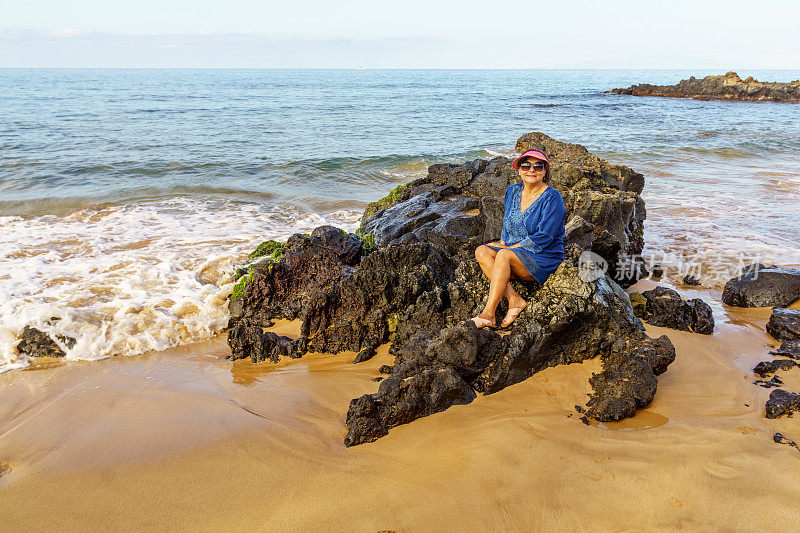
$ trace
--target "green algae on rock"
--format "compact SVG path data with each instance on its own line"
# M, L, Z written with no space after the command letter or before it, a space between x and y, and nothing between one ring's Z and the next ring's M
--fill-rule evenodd
M285 243L272 240L267 240L258 246L255 251L251 252L248 256L250 260L266 256L273 260L278 261L283 256Z

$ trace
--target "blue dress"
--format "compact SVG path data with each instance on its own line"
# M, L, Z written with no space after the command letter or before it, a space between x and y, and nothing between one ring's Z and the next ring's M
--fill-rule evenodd
M507 188L504 199L505 211L501 239L508 247L520 243L521 247L511 248L528 271L541 285L554 272L564 259L564 241L566 213L562 196L556 189L548 186L527 209L521 211L521 196L524 184L514 184ZM494 249L500 248L490 246Z

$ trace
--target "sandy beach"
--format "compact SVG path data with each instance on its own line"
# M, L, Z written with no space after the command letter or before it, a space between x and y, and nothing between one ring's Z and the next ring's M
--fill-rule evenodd
M800 452L771 440L777 430L794 439L800 437L796 419L765 420L764 403L770 391L753 385L752 368L776 342L763 331L771 309L730 309L707 291L684 291L684 297L702 295L714 303L717 327L713 337L647 326L649 336L668 335L677 349L677 358L661 378L655 402L632 418L619 423L584 425L573 407L585 403L589 376L601 368L598 360L550 368L500 392L396 428L379 441L346 449L344 418L350 398L376 390L379 365L392 363L385 344L373 360L353 366L354 353L314 354L276 364L224 360L229 351L223 338L149 355L64 364L56 360L41 360L27 370L0 375L0 513L3 531L104 529L111 530L346 530L358 531L481 530L775 530L792 528L798 519ZM800 374L782 372L788 391L800 388ZM298 323L280 322L271 330L297 336ZM655 285L646 279L633 288L641 290Z

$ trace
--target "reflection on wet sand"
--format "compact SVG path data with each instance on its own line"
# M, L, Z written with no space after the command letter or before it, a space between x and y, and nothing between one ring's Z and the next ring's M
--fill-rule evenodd
M606 430L623 431L630 431L648 429L665 425L669 422L668 418L648 409L638 410L635 416L618 422L599 422L594 420L588 419L590 425Z
M66 364L63 358L55 357L39 357L31 359L30 366L23 368L22 371L31 371L44 370L54 368Z

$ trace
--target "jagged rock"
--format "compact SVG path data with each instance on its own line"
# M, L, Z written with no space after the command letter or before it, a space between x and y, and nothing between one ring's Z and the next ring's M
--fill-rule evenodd
M754 381L752 383L764 388L768 388L779 387L783 385L783 381L776 375L769 380L760 379Z
M393 244L375 251L358 262L360 241L356 236L331 227L321 227L308 237L294 235L287 244L283 258L270 268L256 267L251 281L247 284L242 299L246 305L242 318L260 323L275 317L302 320L301 339L308 350L335 353L344 350L357 351L385 343L400 315L426 291L445 284L453 274L454 266L444 255L426 243Z
M638 317L641 318L647 315L647 305L648 299L639 292L632 292L628 294L634 314Z
M587 405L586 415L602 422L617 421L635 414L636 410L648 406L656 393L657 381L656 376L662 374L675 359L675 348L666 336L652 339L640 332L623 342L616 341L623 346L612 348L612 354L603 360L605 370L589 379L594 390Z
M759 375L763 378L768 374L773 374L779 371L785 371L799 365L795 361L789 360L775 360L771 361L764 361L760 362L754 367L753 372Z
M774 308L769 320L766 325L766 331L776 339L781 341L792 340L800 340L800 311L787 308Z
M372 395L365 395L351 402L346 421L348 432L345 439L346 446L370 442L386 434L389 428L401 424L407 423L417 418L442 411L457 403L463 404L471 402L475 397L475 391L451 368L425 370L402 380L392 376L381 381L378 394Z
M235 360L249 357L253 363L267 360L278 362L281 356L295 358L301 357L307 351L302 342L283 336L279 336L272 332L264 332L260 324L245 318L230 330L228 336L228 343L231 349L231 354L228 358Z
M790 268L768 267L761 264L755 264L747 266L740 277L733 278L726 283L722 297L723 302L730 306L741 307L785 307L800 299L800 270Z
M454 257L466 258L475 238L482 233L478 216L467 213L479 210L480 203L478 199L458 194L453 186L432 186L425 192L414 196L403 202L379 211L364 223L362 231L373 235L377 246L384 246L391 242L428 242L439 249Z
M693 76L688 79L681 80L678 84L669 86L659 86L648 84L633 85L628 88L612 89L606 93L640 96L680 97L701 100L769 101L797 103L800 99L800 79L788 83L770 82L760 82L751 77L743 80L734 72L728 72L723 75L710 75L698 80Z
M800 409L800 394L791 393L781 389L776 389L772 391L766 404L766 418L773 419L777 418L785 414L791 416L791 413Z
M659 286L651 290L641 293L641 297L646 300L644 307L639 296L631 296L638 302L634 309L639 318L653 325L704 334L713 334L714 324L713 314L709 305L701 299L697 298L686 301L682 299L677 291Z
M413 328L413 316L423 317L421 326L401 336L400 328L391 348L396 360L385 389L353 401L348 414L348 445L371 441L385 434L390 427L448 407L454 402L470 402L475 391L489 394L521 381L546 367L580 361L597 356L603 357L604 372L592 378L594 393L588 404L588 415L603 421L618 420L649 404L655 393L658 374L663 373L675 357L674 348L666 336L653 340L644 334L642 325L634 315L625 292L605 276L588 283L580 278L578 267L579 250L573 247L567 259L536 293L530 304L515 322L510 334L504 337L492 330L478 329L468 319L445 327L447 320L428 320L434 313L407 314L409 329ZM485 298L487 288L481 284L480 270L462 262L447 290L450 296L464 296L465 308L447 316L451 322ZM448 379L451 402L442 400L438 392L430 399L420 386L445 370L451 371ZM414 395L402 396L402 417L391 417L386 414L397 400L396 389L406 383L413 384ZM428 300L435 310L439 300L433 297Z
M792 358L790 359L800 360L800 340L785 340L778 349L768 352L772 355L777 355Z
M355 364L359 363L364 362L371 359L376 355L376 351L375 347L370 346L365 348L359 352L353 362Z
M689 275L686 275L682 280L683 284L691 286L698 286L701 284L699 280L693 276Z
M267 262L257 264L253 269L252 278L247 283L241 298L231 300L229 307L231 314L231 327L240 320L247 318L265 325L269 319L276 318L294 319L299 317L304 307L321 292L325 293L333 287L345 276L351 273L359 263L364 250L361 240L356 236L330 226L322 226L315 229L310 236L292 235L284 247L284 255L277 263Z
M23 329L20 341L17 346L17 351L22 354L32 357L64 357L66 353L57 342L46 333L33 327L26 325ZM70 350L76 343L75 338L58 335L57 339Z
M502 223L502 193L518 177L506 158L430 167L427 177L400 187L366 210L361 230L372 235L378 248L366 250L359 237L328 226L316 229L310 236L292 235L278 261L255 266L241 292L241 310L233 318L228 340L236 356L277 359L283 350L297 355L307 350L336 353L343 350L368 351L390 339L394 365L382 365L378 372L388 375L375 392L352 401L347 416L347 446L378 439L392 427L473 399L478 392L488 394L523 380L546 367L601 356L604 370L592 379L593 391L586 414L599 420L618 420L649 404L655 393L658 377L676 357L668 337L648 338L626 294L609 276L629 285L645 272L639 260L628 258L641 252L644 204L640 196L644 178L627 167L610 165L578 145L559 143L542 134L527 134L518 141L517 150L540 149L552 156L552 185L562 191L570 218L567 257L545 284L512 282L529 304L504 337L492 330L478 330L470 320L485 304L489 283L472 255L477 244L498 238ZM273 318L302 319L300 339L290 342L263 332L263 325ZM580 253L591 251L611 267L607 274L597 269L598 276L582 277ZM506 311L504 303L498 309L498 323Z

